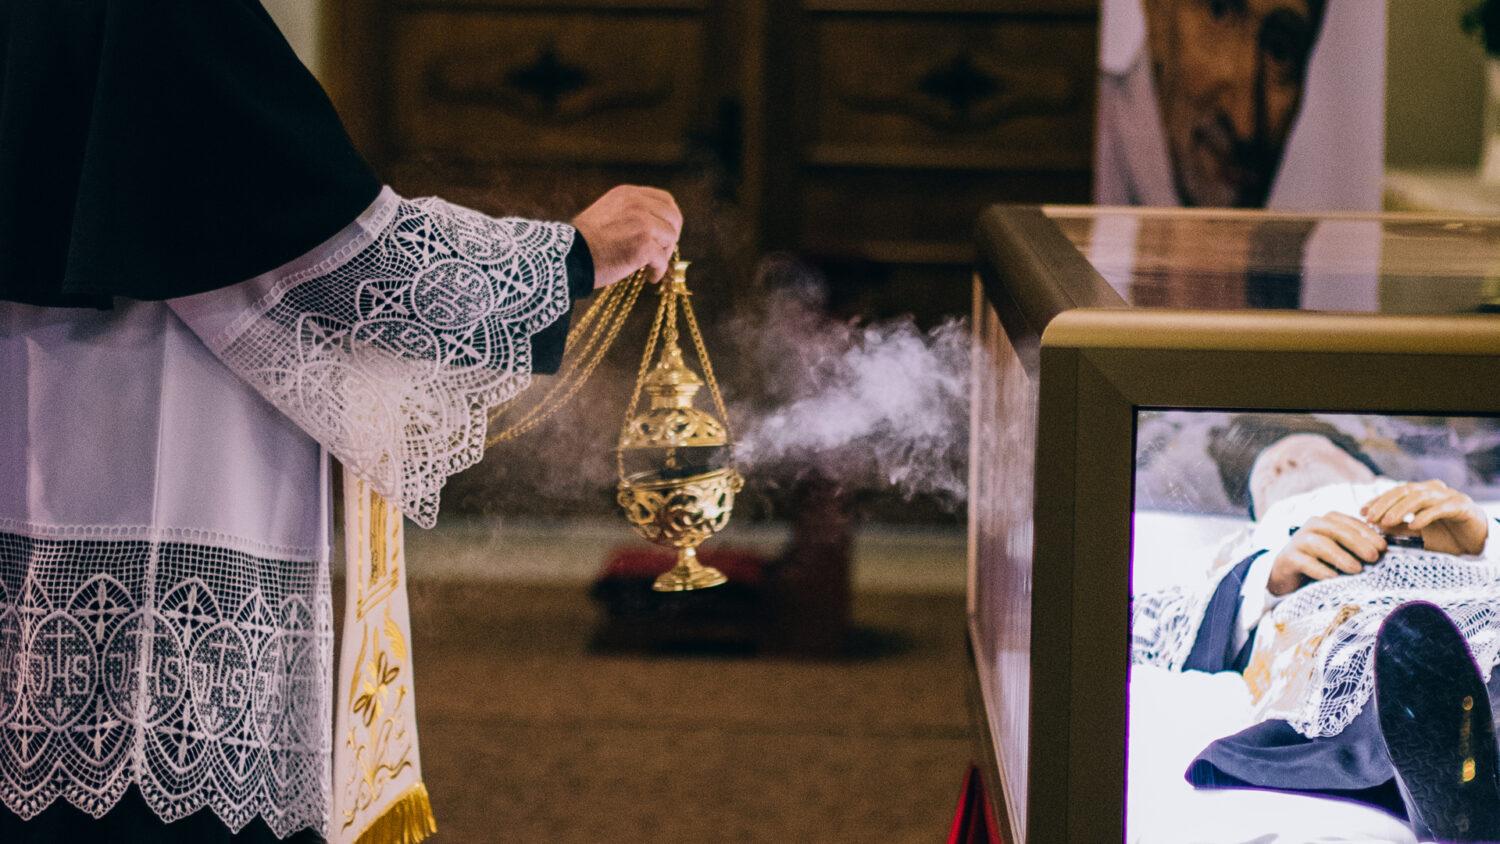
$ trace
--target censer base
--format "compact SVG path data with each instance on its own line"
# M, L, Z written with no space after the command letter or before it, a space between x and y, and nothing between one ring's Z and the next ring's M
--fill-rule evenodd
M727 577L718 569L700 564L693 549L679 549L679 555L676 567L657 577L653 584L653 590L659 592L679 592L705 589L721 585L727 582Z

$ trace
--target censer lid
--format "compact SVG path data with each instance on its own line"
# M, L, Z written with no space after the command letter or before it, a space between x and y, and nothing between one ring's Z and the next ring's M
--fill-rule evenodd
M623 449L665 449L726 446L729 432L721 419L695 406L695 398L705 384L704 380L686 361L678 341L676 301L681 299L685 316L691 321L691 313L686 304L687 291L685 276L688 262L674 259L668 279L663 282L662 342L660 355L655 365L639 378L638 394L648 400L647 409L631 414L622 430L618 448ZM709 366L694 323L690 322L700 365ZM716 385L709 384L717 403L723 404L718 398Z
M642 391L649 399L649 406L643 412L633 415L622 432L619 447L623 449L700 447L715 447L727 444L727 434L723 423L711 414L694 406L694 398L705 382L686 364L679 346L674 342L665 346L659 362L642 381Z
M714 416L696 407L652 409L633 417L622 435L619 447L625 449L715 447L727 445L727 439L723 426Z

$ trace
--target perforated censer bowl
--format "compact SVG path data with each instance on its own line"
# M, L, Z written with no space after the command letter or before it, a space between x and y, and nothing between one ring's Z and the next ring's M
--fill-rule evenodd
M617 499L633 529L642 537L656 544L677 549L677 566L657 579L653 588L659 591L684 591L709 587L725 582L725 576L715 569L701 565L697 560L696 547L726 526L733 511L735 494L743 488L744 479L733 467L682 476L672 470L655 470L629 475L619 483Z

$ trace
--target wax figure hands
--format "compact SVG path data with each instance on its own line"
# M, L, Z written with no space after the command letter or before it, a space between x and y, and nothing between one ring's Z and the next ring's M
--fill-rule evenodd
M1399 536L1421 535L1424 548L1436 552L1459 555L1479 554L1484 550L1489 528L1487 516L1470 497L1436 480L1402 484L1373 499L1362 508L1361 513L1365 520L1387 534Z
M573 219L572 223L587 243L595 268L595 289L606 287L627 277L642 267L649 267L652 281L660 280L667 272L672 252L680 237L684 218L671 194L655 188L628 186L617 186L606 193Z
M1425 550L1456 555L1471 555L1483 552L1489 531L1487 516L1470 497L1436 480L1403 483L1372 499L1361 508L1361 519L1334 511L1307 521L1276 556L1267 585L1269 593L1279 596L1288 594L1311 580L1326 580L1342 574L1358 574L1365 565L1377 562L1387 549L1386 536L1421 536Z
M1281 596L1293 592L1310 580L1327 580L1343 574L1356 574L1363 570L1364 564L1377 562L1387 547L1385 537L1369 523L1340 512L1331 512L1311 519L1298 529L1276 557L1266 587L1272 595Z

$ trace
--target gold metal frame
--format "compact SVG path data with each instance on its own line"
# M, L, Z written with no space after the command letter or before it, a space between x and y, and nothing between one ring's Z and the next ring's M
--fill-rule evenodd
M1500 372L1500 319L1483 316L1399 316L1319 314L1290 311L1226 312L1130 309L1038 209L996 207L981 219L979 281L1039 388L1031 612L1031 678L1029 771L1000 771L992 749L984 767L997 817L1006 818L1003 792L1016 776L1027 776L1026 832L1032 841L1121 841L1124 833L1130 568L1135 414L1141 408L1197 408L1473 415L1500 415ZM992 712L995 689L981 658L975 668L984 712ZM987 713L976 725L989 741L991 724ZM1010 817L1007 841L1024 841ZM982 654L983 648L970 618L971 645Z

